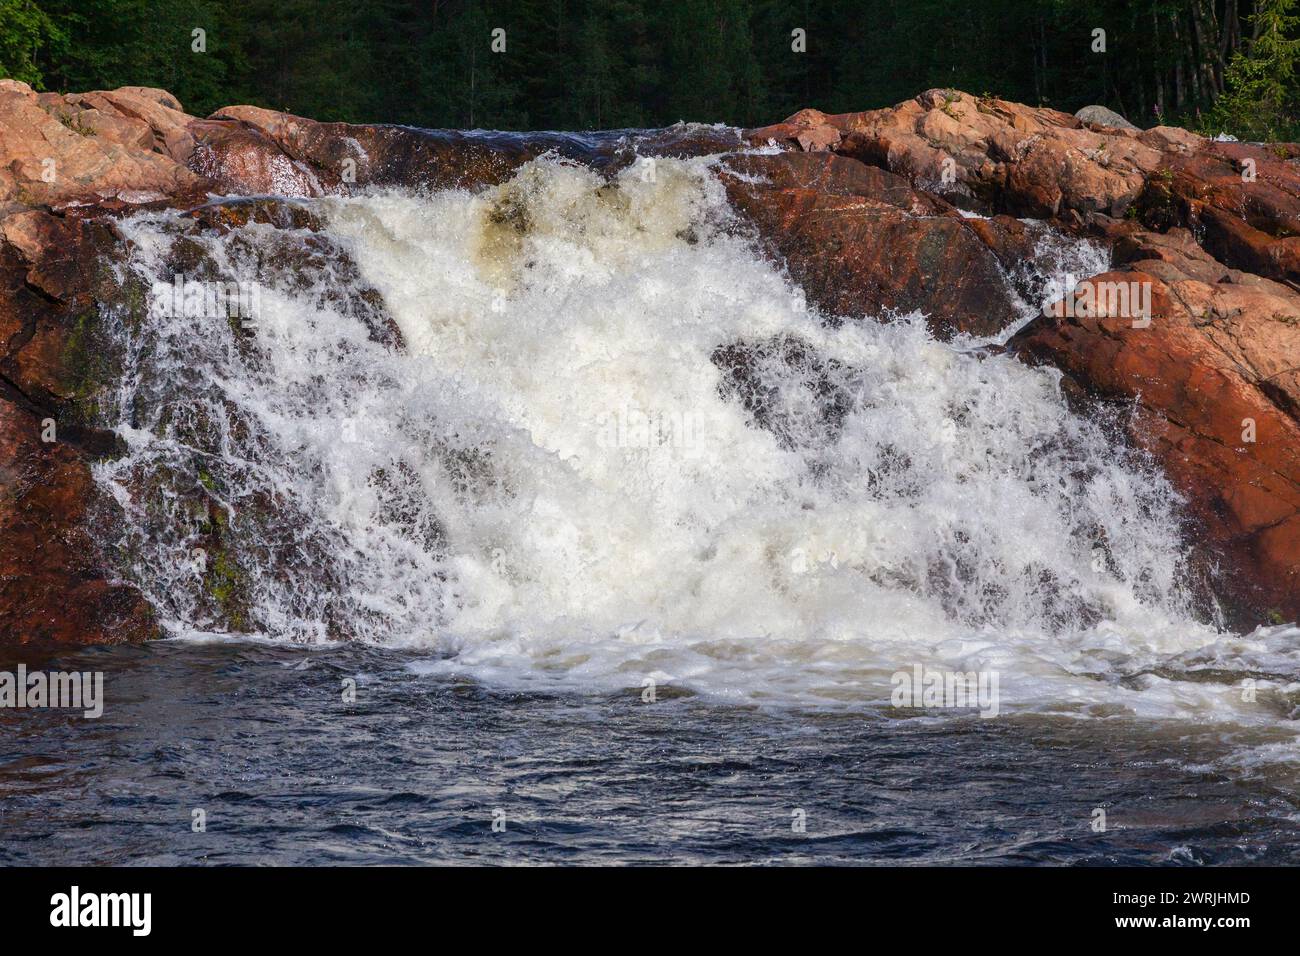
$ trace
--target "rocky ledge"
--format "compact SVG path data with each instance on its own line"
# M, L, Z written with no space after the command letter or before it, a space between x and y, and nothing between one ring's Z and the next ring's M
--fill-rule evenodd
M1022 217L1033 217L1072 235L1095 238L1111 248L1114 272L1080 279L1075 301L1106 302L1099 289L1150 287L1150 316L1060 303L1019 330L1007 345L1025 360L1059 367L1082 404L1116 403L1125 409L1127 439L1152 455L1187 502L1196 526L1189 531L1229 621L1238 626L1295 620L1300 611L1300 145L1255 145L1207 140L1180 128L1108 126L1055 111L947 90L932 90L893 108L836 116L808 110L747 135L752 143L779 143L801 157L780 157L804 172L778 181L777 196L761 196L756 214L792 269L820 299L841 310L893 305L926 310L939 336L963 330L979 335L1007 326L1006 290L988 279L990 254L1005 266L1034 257L1035 245ZM847 176L864 187L852 203L832 198Z
M311 197L372 184L479 189L501 182L520 164L551 149L601 169L617 169L637 155L727 154L717 168L730 197L768 251L835 321L920 310L939 337L996 335L1020 327L1004 346L1028 361L1060 368L1068 396L1082 408L1120 408L1125 439L1153 456L1188 503L1194 544L1231 622L1242 627L1300 615L1300 146L1215 143L1180 129L1102 125L1104 111L1073 115L937 89L891 108L835 116L805 109L783 122L743 133L687 125L637 136L544 134L488 135L323 123L248 106L227 107L206 118L190 117L166 91L136 87L76 94L36 93L20 82L0 83L0 619L0 644L128 642L156 635L153 612L135 588L117 579L96 542L113 509L97 498L89 468L118 447L117 436L96 427L95 402L123 370L98 333L99 308L142 294L122 284L115 216L153 204L194 210L196 228L224 228L250 215L278 224L271 206L208 206L210 194ZM1084 280L1047 311L1026 269L1060 233L1094 240L1112 250L1112 271ZM1114 289L1141 289L1147 309L1115 308Z

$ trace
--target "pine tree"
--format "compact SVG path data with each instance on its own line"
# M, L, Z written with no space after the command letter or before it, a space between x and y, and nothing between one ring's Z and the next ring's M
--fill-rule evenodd
M1260 0L1254 19L1255 38L1247 53L1239 52L1233 57L1226 75L1226 91L1216 105L1208 125L1218 131L1231 133L1242 139L1265 141L1289 138L1300 134L1300 126L1296 119L1296 65L1300 57L1300 39L1294 36L1300 17L1295 11L1298 0Z

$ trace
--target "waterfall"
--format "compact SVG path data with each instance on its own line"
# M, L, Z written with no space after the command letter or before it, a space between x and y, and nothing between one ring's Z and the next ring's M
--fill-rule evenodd
M930 335L920 317L829 323L758 249L729 208L707 158L657 161L651 177L635 164L610 177L548 155L486 192L377 190L295 206L296 225L258 223L204 230L180 212L142 213L121 224L132 248L126 279L162 288L184 280L257 287L255 315L212 317L210 307L109 314L130 370L103 413L126 441L126 454L95 469L126 515L113 551L173 635L193 638L232 633L299 642L352 639L438 651L419 666L509 684L623 688L650 679L729 699L837 704L887 699L890 674L913 665L1001 671L1004 698L1075 710L1122 705L1138 712L1232 708L1233 687L1150 675L1235 639L1196 619L1176 494L1160 474L1065 405L1057 373ZM1085 264L1096 250L1070 249Z

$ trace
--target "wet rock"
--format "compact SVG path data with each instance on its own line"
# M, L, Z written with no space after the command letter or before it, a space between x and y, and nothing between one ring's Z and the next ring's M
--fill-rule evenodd
M208 121L218 129L209 136L221 161L219 176L229 181L264 184L269 188L252 190L288 195L313 195L345 191L353 186L394 185L430 189L456 188L479 189L506 181L520 165L549 151L580 160L596 159L594 143L574 134L545 133L527 134L490 133L470 134L445 130L421 130L408 127L325 123L251 106L232 106L216 111Z
M835 115L804 109L780 124L744 133L744 142L784 147L779 155L738 154L735 131L693 124L646 132L506 134L330 124L247 106L231 106L200 120L163 90L138 87L74 94L36 93L20 82L0 80L0 618L0 642L137 640L157 633L147 601L117 580L114 560L95 548L115 514L90 482L89 464L120 447L97 408L122 368L101 323L141 314L145 294L107 268L122 251L111 220L136 208L174 206L189 220L173 251L178 272L210 274L201 236L258 224L274 228L276 239L244 253L298 292L330 296L326 273L355 277L355 265L322 231L309 209L283 197L314 197L371 185L478 189L504 182L522 164L548 151L611 173L645 156L686 156L730 152L717 173L748 227L832 321L920 309L937 335L1000 333L1041 291L1028 277L1046 235L1090 236L1111 246L1117 271L1094 280L1151 282L1152 322L1136 328L1130 318L1058 314L1033 320L1008 346L1022 357L1062 368L1076 402L1131 406L1126 438L1152 455L1184 497L1198 528L1193 540L1218 567L1216 586L1239 624L1300 615L1297 602L1300 369L1300 146L1211 142L1176 127L1139 130L1091 107L1077 116L939 88L887 109ZM848 372L788 339L730 343L714 353L724 391L788 446L829 439L852 404ZM196 493L196 535L230 563L204 573L210 617L235 630L247 625L247 562L288 567L302 547L289 520L264 556L232 551L209 490ZM344 303L378 342L400 349L400 336L374 290ZM414 521L393 475L380 482L396 520ZM204 425L180 409L178 422L201 441ZM283 503L244 501L251 513L274 514ZM781 389L800 400L798 415L774 401ZM56 422L57 441L40 440L46 419ZM183 490L203 483L188 473L174 476ZM209 193L249 198L211 202Z
M906 179L845 157L822 153L784 153L775 155L740 155L727 158L722 175L731 203L754 224L769 252L788 267L791 276L820 308L833 316L855 318L921 310L937 336L946 338L958 332L984 336L1002 330L1016 312L1014 295L985 239L949 203L912 187Z
M229 199L205 203L185 211L184 216L215 232L222 233L254 223L259 223L283 230L302 229L319 232L323 229L318 216L305 203L278 197L260 197L245 199Z
M732 152L746 145L741 132L730 127L692 123L679 123L659 130L639 131L620 137L608 146L602 144L595 147L598 153L608 150L616 154L621 153L644 157L686 158Z
M0 400L0 645L32 645L106 643L142 640L157 635L152 609L135 588L103 575L101 554L87 528L88 506L95 496L87 462L72 445L42 442L40 420L16 403Z
M104 294L107 281L98 266L100 256L114 241L108 229L32 211L7 218L0 250L0 433L0 645L37 645L134 641L157 635L152 608L136 589L116 579L93 533L111 512L91 478L90 463L117 450L116 436L95 426L94 410L103 390L113 386L120 370L99 336L94 296Z
M1110 283L1149 282L1153 294L1150 321L1123 315L1056 315L1037 319L1014 337L1009 345L1030 360L1056 365L1093 399L1122 402L1134 408L1127 425L1129 441L1151 454L1186 501L1197 527L1190 541L1220 568L1214 584L1234 624L1251 625L1300 616L1300 424L1300 377L1294 358L1300 354L1300 298L1284 286L1204 281L1167 271L1163 279L1136 267L1087 279L1080 287Z
M806 342L790 335L759 342L738 342L718 347L710 358L723 374L718 390L724 398L738 401L748 413L756 426L772 433L784 448L824 448L838 436L845 417L855 404L848 369L835 360L822 357Z
M1035 318L1008 346L1029 360L1053 364L1067 374L1067 391L1083 409L1096 402L1129 405L1128 440L1151 454L1186 500L1197 527L1190 541L1217 570L1214 583L1234 623L1247 625L1300 616L1300 469L1296 369L1300 364L1300 167L1294 162L1300 147L1213 142L1174 127L1141 131L1093 109L1077 117L949 90L933 90L890 109L834 116L805 109L785 122L748 133L751 143L777 143L824 164L827 151L893 172L915 187L975 211L1036 217L1069 234L1097 237L1111 247L1117 271L1083 283L1150 282L1154 300L1150 325L1134 326L1132 317L1057 315ZM1033 249L1033 228L1003 215L966 223L1006 270ZM846 271L841 287L889 273L885 261L846 261L829 242L830 254ZM818 202L804 199L804 209L816 211Z
M224 195L267 195L297 197L313 197L325 194L328 186L308 166L285 153L279 145L255 128L239 122L194 121L190 126L194 139L194 148L187 161L191 168L213 184L213 191Z

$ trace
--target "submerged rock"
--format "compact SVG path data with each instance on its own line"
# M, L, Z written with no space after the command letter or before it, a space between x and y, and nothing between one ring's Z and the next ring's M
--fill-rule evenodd
M721 395L740 402L757 426L771 432L784 448L821 448L833 442L841 429L844 418L856 402L845 368L834 360L821 357L810 345L796 338L785 336L757 343L737 342L718 347L710 358L722 372ZM794 407L782 399L779 381L792 375L807 398L807 408Z

